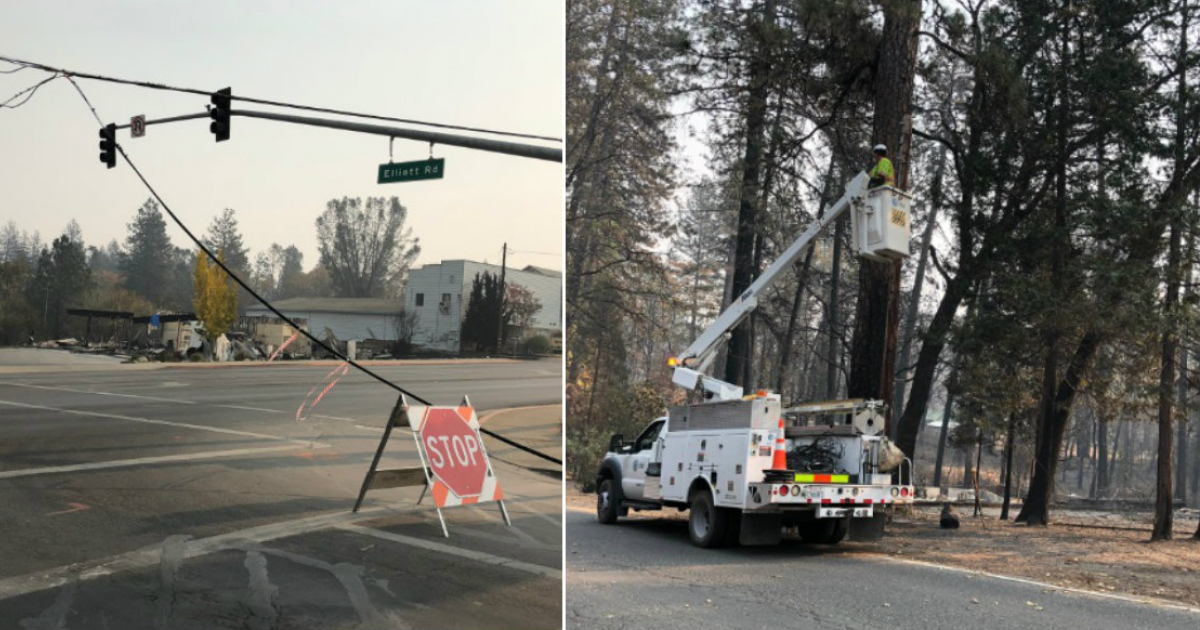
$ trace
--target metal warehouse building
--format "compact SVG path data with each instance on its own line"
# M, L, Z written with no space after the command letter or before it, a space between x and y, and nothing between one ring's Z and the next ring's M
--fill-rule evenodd
M307 319L309 332L318 337L323 337L326 328L330 329L337 338L344 341L370 339L397 340L397 317L404 304L399 300L364 298L293 298L272 303L285 315ZM274 316L271 312L259 303L247 308L246 316Z
M475 276L484 272L500 275L501 266L464 260L449 260L434 264L427 264L410 272L405 292L405 310L417 314L413 343L427 348L455 352L460 350L461 326ZM505 282L519 285L530 291L541 304L541 309L534 316L526 335L543 334L550 336L562 330L562 276L560 271L531 266L520 269L508 268L505 272Z

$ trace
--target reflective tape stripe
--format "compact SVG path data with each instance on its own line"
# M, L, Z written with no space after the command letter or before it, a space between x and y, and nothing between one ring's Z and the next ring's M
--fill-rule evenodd
M799 483L849 483L849 475L843 474L795 474L794 478L794 482Z

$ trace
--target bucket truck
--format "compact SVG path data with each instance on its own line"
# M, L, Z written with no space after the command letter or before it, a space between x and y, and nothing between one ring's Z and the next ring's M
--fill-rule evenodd
M884 402L869 400L845 400L809 403L785 408L779 394L762 391L746 395L742 388L707 374L721 340L758 307L758 299L795 263L825 228L850 211L852 248L862 258L894 261L909 256L911 196L893 187L868 188L868 176L861 172L850 182L844 195L804 231L683 353L670 360L674 382L704 401L670 408L666 416L653 420L632 443L615 434L597 475L597 516L600 523L612 524L629 511L675 508L689 511L689 536L695 545L708 548L728 544L759 545L778 544L785 528L794 528L805 542L837 544L849 533L853 540L872 540L882 536L885 507L912 502L911 462L882 435Z

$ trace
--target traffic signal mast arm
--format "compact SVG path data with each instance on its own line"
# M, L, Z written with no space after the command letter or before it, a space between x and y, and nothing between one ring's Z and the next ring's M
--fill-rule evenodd
M557 148L446 133L328 119L294 116L249 110L229 109L228 116L256 118L370 134L396 138L402 138L442 145L452 146L556 162L562 162L562 150ZM145 126L196 119L209 119L210 113L199 113L145 121ZM114 125L114 129L125 129L131 125ZM215 134L212 125L218 125L215 118L209 129ZM228 121L223 129L228 132Z
M743 396L743 388L704 374L712 363L718 343L757 308L759 296L775 283L804 253L823 229L837 220L847 209L863 204L869 179L866 173L860 172L848 185L845 193L823 216L812 223L773 264L769 267L739 296L718 317L674 362L673 383L689 389L700 387L714 400L736 400Z

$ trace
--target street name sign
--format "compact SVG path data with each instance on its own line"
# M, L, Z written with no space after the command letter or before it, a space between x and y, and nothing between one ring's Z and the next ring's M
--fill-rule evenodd
M377 184L389 183L395 183L436 179L442 179L444 175L444 158L397 163L388 163L379 165Z

